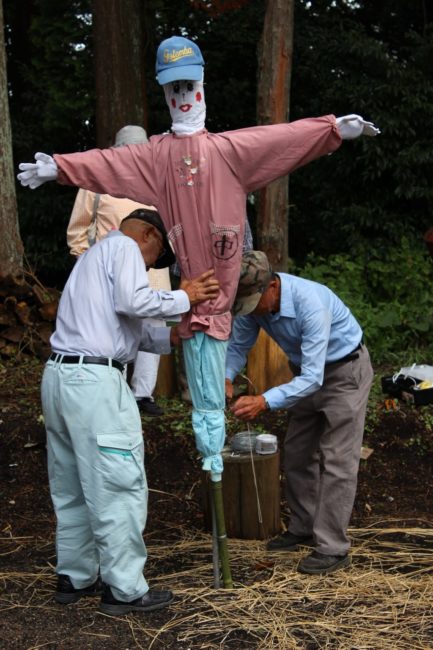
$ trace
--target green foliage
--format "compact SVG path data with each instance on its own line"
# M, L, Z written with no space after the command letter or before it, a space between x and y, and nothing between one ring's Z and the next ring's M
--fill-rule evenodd
M433 101L433 21L432 11L425 6L425 15L420 12L420 3L408 3L404 1L346 3L341 0L331 3L319 0L313 3L297 2L295 16L296 31L292 88L291 119L331 113L342 115L355 112L373 121L381 128L382 134L375 139L365 138L345 143L332 157L325 157L297 172L291 177L291 255L301 263L310 250L325 255L348 251L361 242L382 241L384 246L397 243L403 234L420 235L430 224L433 210L432 153L433 114L431 108Z
M414 362L428 363L433 361L433 293L432 288L433 262L420 242L403 236L397 244L385 248L372 246L358 249L353 255L337 254L326 258L311 254L298 274L329 286L352 311L362 326L372 358L375 363L393 359L397 360L405 358L406 365Z

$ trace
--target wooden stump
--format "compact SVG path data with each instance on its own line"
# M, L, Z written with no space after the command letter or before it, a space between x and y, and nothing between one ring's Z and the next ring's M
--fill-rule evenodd
M267 455L253 454L254 472L250 454L232 456L231 452L223 452L224 470L222 476L222 485L226 528L228 537L246 539L266 539L280 532L280 465L279 452ZM208 473L204 473L203 482L205 524L208 531L212 529L212 521L210 495L210 479ZM257 491L254 480L254 473L256 478ZM261 523L259 519L259 509L261 513Z
M261 330L256 343L248 355L247 372L247 376L250 381L249 390L249 394L261 394L271 388L290 381L294 377L290 369L287 357L283 351L265 331Z

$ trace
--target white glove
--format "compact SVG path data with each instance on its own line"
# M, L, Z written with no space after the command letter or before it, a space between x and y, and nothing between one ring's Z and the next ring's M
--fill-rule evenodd
M367 122L360 116L355 114L351 114L336 119L338 129L342 139L354 139L360 136L360 135L373 136L380 134L380 130L371 122Z
M56 180L58 173L58 168L53 158L47 154L39 152L35 154L36 163L20 163L18 168L22 171L17 176L22 186L28 186L32 189L35 189L47 181Z

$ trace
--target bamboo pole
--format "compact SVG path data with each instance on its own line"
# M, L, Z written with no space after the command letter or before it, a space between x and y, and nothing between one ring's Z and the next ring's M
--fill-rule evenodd
M215 509L214 500L212 497L211 501L212 519L212 551L213 563L214 585L215 590L220 588L220 578L219 555L218 544L216 522Z
M220 475L211 475L213 506L215 510L216 531L223 583L223 588L233 588L228 551L226 529L225 525L224 510L222 492L222 483Z

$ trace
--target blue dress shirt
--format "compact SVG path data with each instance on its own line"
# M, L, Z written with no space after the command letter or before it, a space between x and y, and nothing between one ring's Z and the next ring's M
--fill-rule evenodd
M235 318L227 352L226 375L232 381L246 364L248 352L255 343L261 327L267 332L283 350L293 364L301 368L301 374L288 383L272 388L264 393L265 398L271 408L289 408L302 398L318 390L323 384L325 364L337 361L349 354L358 346L362 338L362 330L355 318L341 300L327 287L315 282L284 273L278 273L281 283L280 311L274 314L260 315L251 314Z

